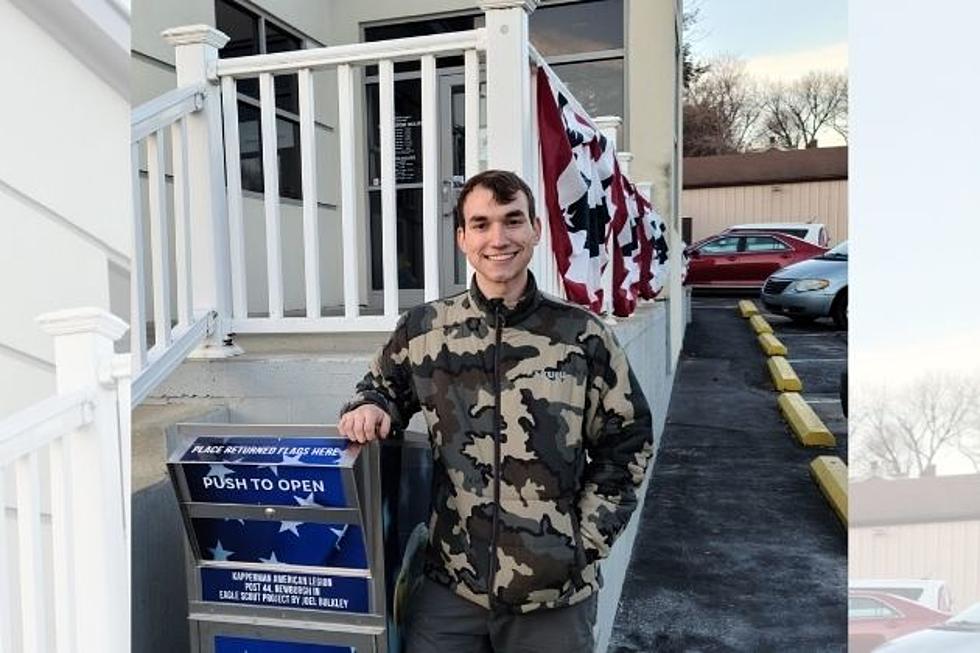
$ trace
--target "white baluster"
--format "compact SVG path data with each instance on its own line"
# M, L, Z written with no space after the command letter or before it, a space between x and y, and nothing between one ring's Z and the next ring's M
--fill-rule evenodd
M389 317L398 316L398 277L396 203L394 111L394 87L393 64L391 60L381 60L379 64L379 114L381 193L382 246L384 301L384 314Z
M27 651L46 651L47 647L44 617L46 613L42 592L45 585L45 575L42 557L41 526L40 485L36 452L31 452L20 457L15 464L17 496L18 555L19 566L22 637L22 650Z
M182 118L171 126L171 136L173 156L175 257L177 292L177 307L178 325L185 328L190 326L193 319L192 279L189 214L190 200L187 176L187 132L186 119Z
M222 99L225 142L225 162L227 182L227 197L232 295L233 314L235 318L247 318L247 288L241 171L237 92L237 84L235 78L225 77L222 81Z
M477 50L467 50L464 54L464 120L465 124L464 149L465 174L467 179L479 173L480 93L479 95L480 81L479 56ZM474 270L472 265L467 258L467 284L472 277Z
M338 123L343 257L343 279L345 316L348 320L358 317L360 313L358 268L356 184L355 165L356 158L355 129L353 98L354 93L352 72L350 64L343 64L337 67L338 93Z
M424 301L430 301L440 297L439 276L440 257L439 250L438 124L438 89L436 75L435 57L431 55L422 56L421 102L422 106L422 121L423 237Z
M302 188L303 202L303 229L306 318L320 318L321 311L317 190L315 128L315 105L312 73L310 69L301 69L298 76Z
M143 219L141 185L139 172L140 162L140 151L139 142L131 144L131 184L133 207L133 255L131 261L131 272L130 289L131 297L130 320L131 326L130 349L135 371L141 370L146 359L146 281L144 260L145 254L145 239Z
M8 539L6 509L6 503L7 499L5 495L7 466L0 464L0 622L7 624L13 624L15 620L10 599L10 591L13 587L8 561ZM2 627L0 631L0 653L14 653L12 627Z
M170 234L166 198L165 171L165 148L162 129L147 137L147 163L149 182L149 199L151 242L150 240L153 282L155 350L161 351L167 348L171 341L170 284Z
M264 196L269 313L270 318L277 319L283 317L283 282L281 252L280 212L278 153L278 142L276 125L274 79L271 73L263 73L259 78Z
M60 652L74 651L75 613L71 597L75 595L75 572L71 552L74 534L74 520L70 495L73 482L71 439L70 434L52 441L49 448L51 501L54 601L56 650Z

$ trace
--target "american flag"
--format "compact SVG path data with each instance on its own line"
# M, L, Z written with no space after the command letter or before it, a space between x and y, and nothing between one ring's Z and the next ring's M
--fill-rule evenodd
M619 317L632 314L638 298L653 299L666 283L667 255L666 228L659 215L621 170L612 146L588 115L554 85L549 82L550 71L542 67L537 76L537 106L545 203L554 251L567 298L599 313L603 303L602 272L611 259L613 266L613 313ZM612 252L608 251L608 235L612 235Z

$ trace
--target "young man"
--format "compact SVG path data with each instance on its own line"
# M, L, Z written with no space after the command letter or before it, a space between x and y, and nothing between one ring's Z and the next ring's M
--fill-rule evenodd
M514 173L489 169L467 181L457 203L457 242L476 271L469 291L413 308L405 313L342 414L338 429L349 439L364 443L403 428L419 409L425 416L433 452L432 509L423 586L413 601L408 638L408 652L562 651L592 653L597 591L601 585L598 564L628 521L653 448L649 407L620 347L604 323L586 310L540 293L527 267L542 230L529 187Z

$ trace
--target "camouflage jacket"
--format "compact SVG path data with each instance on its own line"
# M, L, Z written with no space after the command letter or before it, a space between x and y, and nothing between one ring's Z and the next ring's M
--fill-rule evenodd
M376 356L346 410L365 403L376 403L391 415L394 428L404 428L416 411L423 411L433 450L432 508L425 568L427 576L477 604L514 613L578 603L602 586L597 562L606 555L636 506L636 493L653 450L651 417L646 400L613 334L600 319L583 309L540 293L530 275L527 289L514 309L483 296L474 282L470 291L415 307L403 315L389 341Z

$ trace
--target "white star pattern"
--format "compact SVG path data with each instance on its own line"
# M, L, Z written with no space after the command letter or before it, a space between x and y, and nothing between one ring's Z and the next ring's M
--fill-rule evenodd
M311 492L306 498L295 496L294 497L299 506L308 506L318 507L314 500L314 494Z
M280 464L287 465L301 465L305 464L300 461L301 455L289 456L283 455L283 462Z
M330 528L330 530L333 534L337 536L337 540L335 544L335 548L340 549L342 539L349 527L349 524L345 524L342 528Z
M209 465L209 470L206 476L209 477L215 477L223 479L227 475L236 473L235 471L230 469L222 464L215 465Z
M245 522L244 519L240 518L224 518L223 520L224 522L233 521L237 521L240 525L244 526Z
M302 522L284 521L280 525L279 534L288 531L294 533L298 538L299 534L298 531L298 527L303 524Z
M256 469L270 469L273 474L278 477L278 464L265 464L263 465L258 465Z
M275 564L279 562L277 559L274 551L272 551L269 558L259 558L260 562L265 563L270 563Z
M216 547L208 549L212 552L212 559L216 561L227 561L234 552L224 549L219 539L216 546Z

